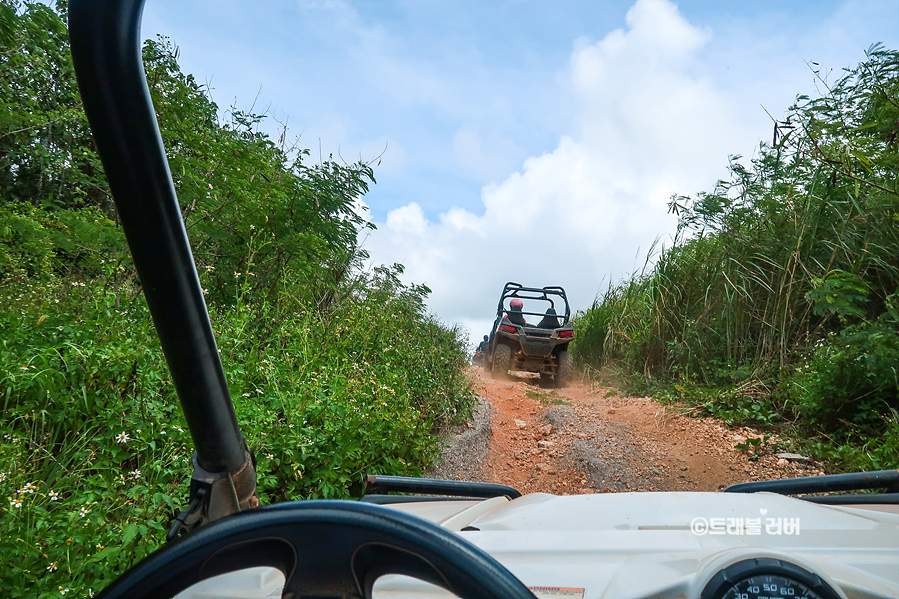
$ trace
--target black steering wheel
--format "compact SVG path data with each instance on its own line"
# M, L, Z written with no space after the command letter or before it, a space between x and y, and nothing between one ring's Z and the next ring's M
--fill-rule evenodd
M97 599L168 599L204 579L246 568L264 566L279 569L285 576L283 599L310 597L370 599L374 582L385 573L406 575L435 584L465 599L535 599L530 590L496 560L461 537L423 519L381 506L348 501L305 501L280 504L243 512L208 525L155 552L137 564L101 593Z

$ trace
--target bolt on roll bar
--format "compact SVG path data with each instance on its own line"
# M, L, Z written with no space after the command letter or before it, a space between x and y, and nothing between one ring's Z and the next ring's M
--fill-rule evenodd
M142 65L140 25L144 0L72 0L69 6L69 33L74 66L85 110L160 341L196 449L194 459L195 472L191 484L192 517L179 518L185 528L257 504L254 462L239 428L194 263Z

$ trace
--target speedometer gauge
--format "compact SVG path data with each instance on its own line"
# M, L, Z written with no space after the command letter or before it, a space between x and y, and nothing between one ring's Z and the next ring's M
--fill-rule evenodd
M782 560L770 558L754 558L738 562L718 572L707 584L699 599L839 599L839 595L817 575L794 564Z
M822 599L820 595L804 584L788 577L763 574L743 579L727 588L725 593L721 595L722 599L768 599L793 598Z

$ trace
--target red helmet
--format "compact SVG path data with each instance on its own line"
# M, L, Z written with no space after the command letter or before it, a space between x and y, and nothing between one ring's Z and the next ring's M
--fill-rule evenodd
M510 307L513 308L519 308L519 309L523 308L523 304L522 300L517 298L513 298L510 302Z

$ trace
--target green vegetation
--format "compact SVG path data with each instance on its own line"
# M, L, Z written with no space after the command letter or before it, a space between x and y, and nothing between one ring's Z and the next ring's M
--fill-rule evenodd
M731 180L721 181L713 192L671 199L670 208L680 219L674 245L661 251L650 269L612 286L577 321L577 356L581 364L597 370L617 370L633 384L702 408L699 412L731 422L791 428L814 455L834 461L839 469L899 467L899 150L899 53L876 45L869 49L866 60L831 84L821 81L826 93L817 98L799 97L784 122L778 124L775 144L761 146L757 157L746 167L739 157L731 158Z
M527 389L525 395L530 398L536 400L545 406L554 405L562 405L566 404L565 400L559 397L554 391L550 390L546 391L537 389Z
M0 494L0 596L14 597L90 596L161 543L173 513L185 504L192 446L84 118L72 72L63 17L43 5L0 2L0 331ZM426 287L400 283L401 265L363 272L356 236L369 225L356 211L356 201L374 180L368 165L304 164L305 153L273 141L257 129L263 117L233 109L222 119L202 87L178 69L175 47L161 39L145 44L145 65L180 200L239 419L258 460L260 498L265 502L316 497L348 498L360 495L364 473L418 475L437 455L435 428L469 416L474 397L461 368L467 361L460 335L434 321L425 312Z

